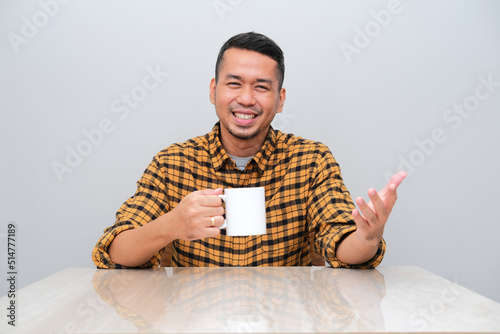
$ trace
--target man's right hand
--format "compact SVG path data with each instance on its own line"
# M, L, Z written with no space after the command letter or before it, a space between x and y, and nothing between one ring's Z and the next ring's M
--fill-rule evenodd
M214 190L210 189L195 191L184 197L181 201L170 213L174 219L176 227L176 239L191 240L202 239L208 237L216 237L220 232L219 226L222 226L224 222L223 214L224 210L221 204L221 199L217 196L222 194L223 190L220 188ZM212 227L212 216L214 223Z

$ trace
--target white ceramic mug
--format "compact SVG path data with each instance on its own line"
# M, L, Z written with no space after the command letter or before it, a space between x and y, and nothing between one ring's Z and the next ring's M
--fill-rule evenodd
M224 190L224 194L219 196L225 203L225 210L226 222L219 228L226 228L227 235L232 236L245 236L266 234L266 220L265 197L265 187L252 187L250 188L229 188Z

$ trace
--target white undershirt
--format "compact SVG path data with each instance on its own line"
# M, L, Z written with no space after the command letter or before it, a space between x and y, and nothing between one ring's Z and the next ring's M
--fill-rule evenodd
M231 155L229 155L234 162L236 163L236 167L240 170L244 170L246 165L250 159L253 157L238 157Z

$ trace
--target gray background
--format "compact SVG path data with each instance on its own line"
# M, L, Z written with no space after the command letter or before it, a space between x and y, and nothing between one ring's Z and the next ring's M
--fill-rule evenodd
M369 187L383 188L389 175L401 168L410 173L399 190L399 199L386 228L387 254L382 265L417 265L500 302L499 180L500 32L500 1L242 1L238 0L180 1L11 1L0 1L0 123L1 189L0 198L1 268L6 268L6 238L8 222L16 222L18 284L20 288L67 267L92 267L91 250L105 227L113 224L115 211L135 191L135 183L154 155L164 147L210 131L217 118L208 97L217 51L226 39L239 32L256 31L269 35L284 49L286 60L285 88L288 94L284 112L272 123L276 128L327 144L342 167L345 182L353 196L365 196ZM150 70L162 72L157 82L148 78ZM2 279L0 295L7 294L6 281ZM134 99L128 107L122 99L127 95ZM100 125L107 131L101 136L95 131ZM72 150L85 156L68 158ZM68 168L57 173L53 165ZM93 144L84 134L93 133ZM150 91L143 86L145 77Z

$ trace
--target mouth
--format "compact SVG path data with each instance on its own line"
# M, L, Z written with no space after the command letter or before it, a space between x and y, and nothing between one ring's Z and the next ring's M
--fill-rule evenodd
M235 118L242 120L251 120L257 117L257 115L256 114L244 113L238 112L234 112L232 113Z
M252 125L256 122L256 120L261 113L259 110L255 110L248 108L237 107L235 108L231 108L230 111L233 116L233 119L236 124L240 126L247 127L251 126Z

